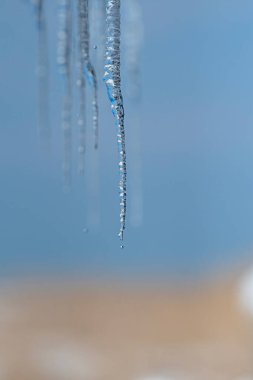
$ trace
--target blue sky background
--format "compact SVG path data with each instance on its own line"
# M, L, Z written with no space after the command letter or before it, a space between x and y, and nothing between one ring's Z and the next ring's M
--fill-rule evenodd
M62 80L57 72L56 59L56 2L48 1L51 80L50 84L51 122L53 129L53 149L49 156L41 149L36 129L37 83L35 74L36 62L36 32L32 10L29 2L18 0L0 0L0 171L1 175L0 202L0 275L27 273L78 273L84 277L90 275L101 277L113 274L118 277L149 276L170 278L174 275L186 277L190 274L221 270L250 257L253 242L253 2L245 0L160 0L156 1L142 0L145 36L141 65L142 75L142 103L140 111L143 135L142 140L144 219L140 228L127 227L125 250L120 251L118 238L117 150L114 124L102 81L101 86L100 190L99 194L100 214L100 226L84 235L85 217L89 203L85 195L84 180L74 175L72 192L66 195L62 191L61 161L62 145L60 118ZM123 84L127 85L123 71ZM126 106L127 120L130 116Z

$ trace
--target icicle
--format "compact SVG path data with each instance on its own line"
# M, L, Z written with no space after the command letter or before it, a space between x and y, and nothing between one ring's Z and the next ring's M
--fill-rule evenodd
M90 61L90 43L89 38L90 40L89 27L89 0L79 0L79 7L80 23L81 27L80 32L81 46L81 50L82 58L84 62L84 72L85 76L90 84L92 85L93 89L93 99L92 103L93 109L93 118L94 140L94 146L96 150L98 146L98 99L97 92L98 94L97 83L97 79L95 70Z
M120 0L107 0L106 5L106 21L107 25L106 42L106 57L104 78L107 88L108 95L111 103L112 111L116 120L119 155L119 166L120 176L119 185L120 207L120 226L119 237L123 242L126 218L126 179L127 175L126 164L125 135L123 100L121 90L120 56Z
M86 141L86 115L85 111L86 107L85 98L85 91L84 78L81 79L81 76L83 76L83 70L80 75L80 79L78 81L78 85L80 88L80 95L79 112L78 116L79 136L79 150L78 148L79 154L79 172L80 174L84 174L85 168L85 163Z
M50 144L51 133L49 119L49 102L48 98L49 94L48 67L49 66L48 59L47 29L47 26L44 8L45 4L44 0L32 0L35 12L38 35L37 62L37 71L36 69L38 80L38 126L39 134L48 148Z
M64 136L64 157L63 164L64 182L66 189L69 189L71 181L71 167L72 145L72 129L71 122L72 100L72 96L71 59L72 30L72 5L71 0L59 0L59 9L58 13L59 19L58 42L57 60L60 68L60 72L65 78L65 93L63 105L62 118L62 124Z
M83 13L82 0L78 0L78 24L79 28L78 31L79 53L79 60L78 65L79 75L77 83L79 87L80 91L79 114L78 120L79 130L79 172L84 175L84 169L86 146L86 115L85 92L85 81L84 74L85 60L84 49L85 51L84 42L84 24L85 22Z

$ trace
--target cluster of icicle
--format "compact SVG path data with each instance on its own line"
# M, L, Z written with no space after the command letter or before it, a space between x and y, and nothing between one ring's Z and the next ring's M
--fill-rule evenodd
M77 85L79 89L78 123L79 129L79 167L80 173L84 173L84 166L86 147L86 82L91 86L93 95L92 104L92 114L94 138L94 148L97 149L99 137L98 122L98 81L95 69L90 59L90 19L89 0L58 0L58 10L57 61L63 78L64 94L62 113L62 124L64 140L64 157L63 162L64 184L68 188L71 182L72 138L72 97L73 67L78 67L78 76ZM121 53L120 49L121 39L121 19L120 0L92 0L101 3L99 8L104 10L105 23L106 29L103 34L105 38L105 51L104 80L116 124L119 155L119 177L120 217L120 226L119 235L123 249L123 241L126 224L127 196L127 175L125 137L124 110L121 86ZM44 75L46 56L45 48L46 42L46 27L44 9L46 0L31 0L34 6L37 21L39 41L38 68ZM77 34L78 63L74 62L73 45ZM41 97L46 99L46 91L42 88ZM45 109L45 105L41 102L40 109ZM47 129L48 125L44 120L42 124ZM131 4L138 0L131 0Z

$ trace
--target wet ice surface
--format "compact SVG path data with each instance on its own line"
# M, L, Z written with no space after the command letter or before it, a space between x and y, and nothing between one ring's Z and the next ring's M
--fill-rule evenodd
M126 155L125 132L125 124L123 100L121 89L120 49L121 32L120 27L121 22L120 17L120 0L107 0L106 13L107 28L106 37L106 56L104 78L112 110L115 120L117 131L117 136L119 156L119 173L120 177L119 184L120 208L120 227L119 236L122 242L123 241L126 224L127 194L127 178ZM120 247L123 248L123 243Z

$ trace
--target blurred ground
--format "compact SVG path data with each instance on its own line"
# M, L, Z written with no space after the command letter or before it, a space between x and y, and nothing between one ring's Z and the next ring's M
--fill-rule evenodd
M245 294L251 294L246 285L248 280L242 285L242 276L222 282L218 280L186 289L172 289L131 286L84 284L68 282L40 284L30 283L2 287L0 302L0 379L12 380L49 379L67 379L76 380L83 379L124 380L223 379L248 380L253 379L253 321L245 306Z

